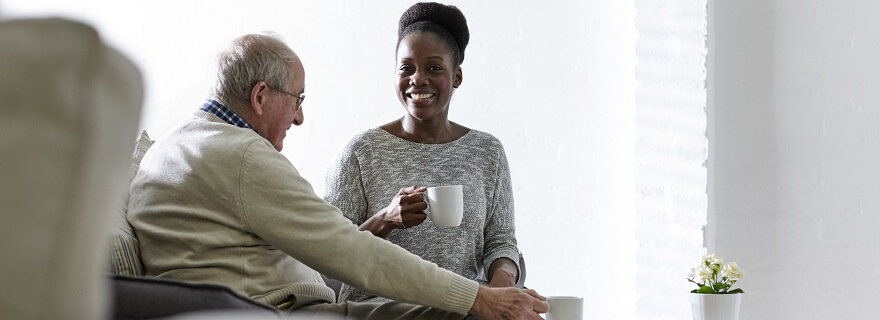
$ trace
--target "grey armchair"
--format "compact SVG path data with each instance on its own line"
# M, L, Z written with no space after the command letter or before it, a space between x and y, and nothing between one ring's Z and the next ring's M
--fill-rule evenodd
M107 304L106 279L103 275L101 261L106 261L106 232L109 228L117 191L121 186L131 139L136 133L142 100L141 76L136 67L118 52L104 45L94 29L81 23L59 19L31 19L0 22L0 160L0 267L0 281L4 289L0 292L0 309L5 319L100 319L106 316Z

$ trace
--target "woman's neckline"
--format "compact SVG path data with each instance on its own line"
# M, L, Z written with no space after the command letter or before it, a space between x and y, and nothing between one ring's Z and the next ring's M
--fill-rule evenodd
M435 143L431 143L416 141L411 140L404 137L398 136L397 134L390 132L381 126L374 128L384 134L399 140L414 144L430 146L438 146L452 144L461 141L466 137L470 135L473 130L468 128L461 127L467 130L462 134L449 141L444 141Z

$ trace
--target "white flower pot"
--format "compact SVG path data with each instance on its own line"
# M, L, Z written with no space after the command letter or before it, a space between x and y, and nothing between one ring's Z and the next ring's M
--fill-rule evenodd
M739 316L740 303L742 295L741 293L733 294L705 294L691 293L691 302L694 320L738 320Z

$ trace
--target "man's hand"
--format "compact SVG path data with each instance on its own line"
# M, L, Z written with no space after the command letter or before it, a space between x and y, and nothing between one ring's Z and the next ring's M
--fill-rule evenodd
M550 309L545 298L532 289L502 288L495 288L480 286L478 292L476 299L469 313L479 316L487 320L504 319L522 319L543 320L539 313L545 313Z

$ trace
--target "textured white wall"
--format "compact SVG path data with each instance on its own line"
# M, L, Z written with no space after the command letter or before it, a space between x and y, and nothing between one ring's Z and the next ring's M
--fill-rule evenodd
M490 1L449 1L460 6L470 22L472 37L464 66L464 82L454 97L450 117L456 122L495 134L505 145L512 170L517 211L518 239L528 262L528 285L547 295L578 295L586 297L586 319L635 319L636 296L634 152L634 3L623 1ZM393 93L396 22L403 10L415 1L168 1L98 1L4 0L2 9L7 15L58 14L92 22L107 39L129 55L142 67L147 83L147 98L142 127L159 137L177 121L192 112L207 95L212 61L217 51L232 38L246 32L274 30L284 35L306 64L305 124L290 131L283 151L321 194L325 167L339 146L353 133L398 118L403 112Z
M738 1L712 1L710 73L712 132L710 225L715 227L706 235L719 254L739 262L748 274L740 283L746 292L742 302L742 319L876 319L877 289L880 285L880 234L875 230L880 223L880 156L878 124L880 120L880 26L878 1L742 0Z

